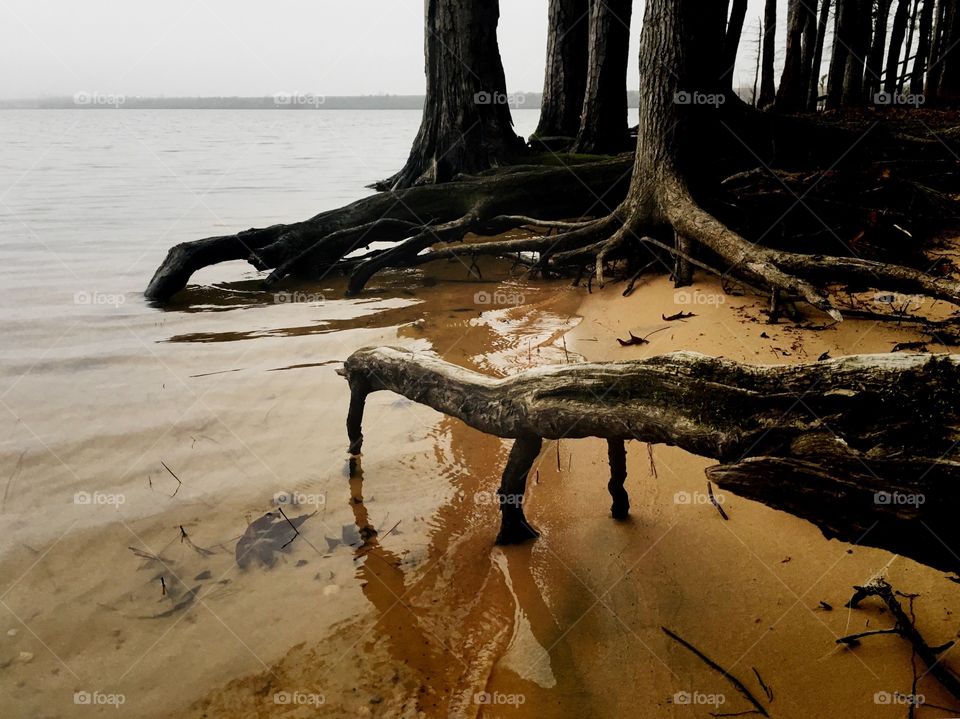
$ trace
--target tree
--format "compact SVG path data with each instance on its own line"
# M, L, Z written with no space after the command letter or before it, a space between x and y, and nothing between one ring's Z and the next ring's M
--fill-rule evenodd
M845 106L862 104L865 98L864 89L864 81L866 70L866 59L870 53L871 35L872 0L843 0L845 22L841 25L839 41L846 42L848 49L843 81L842 102Z
M957 104L960 100L960 50L960 9L955 2L950 2L946 12L941 59L940 82L937 93L938 99L942 103Z
M935 0L924 0L920 14L918 30L918 43L910 83L910 92L916 95L923 94L931 43L935 5Z
M883 89L885 93L892 95L898 91L899 74L898 69L908 22L911 0L898 0L890 33L890 39L884 76Z
M732 93L735 89L733 85L735 74L735 70L748 4L748 0L733 0L730 11L724 46L724 56L723 63L728 74L727 90Z
M774 66L776 45L777 0L766 0L763 21L763 39L760 95L758 103L758 107L764 108L768 106L774 101L776 93L774 74Z
M475 173L507 162L523 148L523 142L515 134L507 98L506 83L497 40L497 27L499 19L499 0L427 0L425 22L426 94L422 122L405 166L395 175L382 183L383 188L398 189L426 183L447 182L460 173Z
M574 152L593 154L620 152L627 148L629 143L627 120L627 86L626 79L629 56L629 39L633 0L591 0L589 52L589 62L586 92Z
M944 28L948 6L954 5L943 0L938 0L935 15L935 25L933 29L927 75L924 91L927 102L936 102L941 77L944 36Z
M776 106L779 111L794 112L805 108L811 68L813 54L810 45L809 28L815 27L816 15L810 4L812 0L790 0L788 11L788 23L785 61L780 83L776 98Z
M820 95L820 73L822 65L825 41L831 4L831 0L822 0L818 22L814 53L811 63L811 69L808 93L808 102L807 109L814 112L817 108Z
M579 130L587 82L589 23L589 0L550 0L548 12L548 36L545 78L539 125L534 133L536 137L562 137L575 138Z
M891 0L877 0L873 37L865 78L865 95L871 100L882 88L882 79L883 65Z

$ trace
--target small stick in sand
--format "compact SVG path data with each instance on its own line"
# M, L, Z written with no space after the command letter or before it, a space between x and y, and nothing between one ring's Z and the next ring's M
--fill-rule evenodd
M161 460L161 464L168 473L178 482L178 486L174 492L171 496L171 498L175 496L179 491L180 487L182 486L182 482L176 474Z
M717 499L713 491L712 484L709 480L707 483L708 493L709 498L711 502L725 521L730 519Z
M743 683L730 673L691 644L667 628L662 626L661 629L672 639L680 644L693 653L711 668L722 675L732 686L754 706L757 712L766 717L770 717L768 713L765 709Z

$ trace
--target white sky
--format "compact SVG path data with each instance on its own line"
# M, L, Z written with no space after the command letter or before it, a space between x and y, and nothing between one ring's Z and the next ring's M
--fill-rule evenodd
M82 91L151 96L268 96L283 91L313 92L321 95L416 94L423 93L423 0L160 0L0 0L0 99L25 98L54 95L67 96ZM510 91L540 91L543 82L547 0L501 0L500 42ZM737 76L745 84L752 84L756 29L764 0L751 0ZM636 48L644 1L635 1L629 86L637 85ZM780 48L783 43L786 0L779 0Z

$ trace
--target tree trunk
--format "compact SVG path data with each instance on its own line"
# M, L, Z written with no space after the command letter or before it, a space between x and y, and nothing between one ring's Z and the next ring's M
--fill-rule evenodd
M960 8L956 2L951 2L947 8L944 29L941 78L937 95L940 102L955 105L960 103Z
M587 80L589 25L589 0L550 0L546 68L540 119L534 137L562 137L575 138L579 130Z
M849 50L847 54L842 97L842 104L849 106L863 104L865 98L864 91L864 79L866 71L866 59L870 50L871 32L872 0L844 0L846 23L841 23L840 40L847 43Z
M928 62L927 78L924 89L925 98L927 103L936 103L942 72L942 61L944 46L944 31L948 6L952 7L955 4L946 0L938 0L935 15L935 23Z
M812 112L817 110L820 96L820 87L821 71L823 60L823 54L831 4L831 0L823 0L817 25L817 32L813 59L811 65L811 71L809 84L807 109Z
M765 108L774 103L776 92L774 74L774 66L776 45L777 0L766 0L763 22L764 32L762 54L761 85L758 107Z
M907 71L913 50L913 42L921 0L915 0L912 6L912 10L909 15L905 50L902 59L902 64L898 70L897 93L903 93L906 80L908 75Z
M850 7L857 9L854 0L837 0L834 25L833 42L828 78L827 109L832 110L838 109L843 104L843 90L845 73L849 54L850 16Z
M380 184L380 189L400 189L416 185L446 182L463 173L471 174L501 165L522 151L523 143L515 134L508 102L505 77L497 40L500 0L426 0L425 34L426 95L422 123L405 166L398 174Z
M736 64L749 0L733 0L728 21L724 46L724 55L723 64L727 69L729 80L726 84L726 89L732 93L736 90L734 86Z
M669 444L727 464L708 469L708 475L721 486L813 521L827 536L883 548L948 571L960 569L960 561L950 549L960 538L954 511L960 498L960 393L960 358L922 354L860 355L795 366L754 366L682 351L638 361L561 365L494 379L419 353L393 347L353 352L340 372L350 383L351 398L347 424L351 455L359 455L363 445L362 420L367 395L377 391L392 391L454 417L483 432L516 440L504 477L500 542L509 543L535 537L522 512L525 481L544 439L606 438L609 443L613 513L621 518L630 507L624 487L623 440Z
M876 95L882 90L882 78L884 54L886 48L887 30L891 0L877 0L873 37L865 78L865 93L869 101L874 101Z
M788 112L796 112L806 107L806 96L809 74L809 66L805 70L804 55L812 62L812 55L808 49L804 47L804 40L808 35L807 27L815 21L815 13L811 12L809 3L814 0L790 0L788 12L788 21L785 62L776 99L777 110Z
M910 93L914 95L923 95L928 58L930 52L935 4L935 0L923 0L918 29L918 38L917 49L910 81Z
M586 90L574 152L591 154L609 154L624 151L629 145L627 106L627 76L632 0L591 0L589 52L589 62Z
M899 65L908 23L911 0L898 0L890 33L890 40L883 85L883 91L890 96L898 92Z

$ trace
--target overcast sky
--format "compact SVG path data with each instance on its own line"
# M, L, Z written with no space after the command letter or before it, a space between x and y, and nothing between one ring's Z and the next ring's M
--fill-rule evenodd
M324 95L421 94L424 88L422 48L423 0L165 0L0 0L0 99L71 95L80 91L153 96L267 96L284 91L311 92ZM540 91L543 82L547 0L501 0L500 43L510 91ZM739 81L752 84L755 43L745 37L738 69ZM636 0L630 86L637 86L636 47L644 1ZM754 39L764 0L751 0L745 35ZM778 46L782 48L786 9L780 9Z

